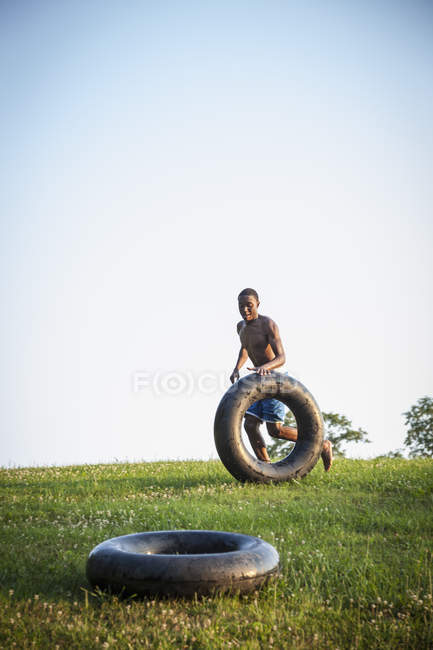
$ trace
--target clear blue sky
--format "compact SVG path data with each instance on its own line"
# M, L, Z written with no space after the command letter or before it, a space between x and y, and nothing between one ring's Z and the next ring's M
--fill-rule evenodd
M309 387L324 410L343 413L368 431L373 444L351 449L354 455L371 456L401 446L405 433L402 414L422 395L433 394L432 309L433 178L433 6L428 2L267 2L3 2L0 9L1 217L1 432L0 465L57 464L164 458L208 458L213 455L213 415L238 355L236 294L247 285L260 292L262 312L278 322L287 356L287 370ZM138 371L154 385L134 391Z

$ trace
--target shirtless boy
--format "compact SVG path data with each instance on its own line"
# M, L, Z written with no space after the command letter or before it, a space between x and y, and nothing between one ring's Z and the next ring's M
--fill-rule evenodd
M258 314L259 300L257 292L252 288L242 290L238 297L239 310L243 319L237 325L237 330L241 343L241 347L236 365L230 377L232 384L239 379L239 371L249 357L254 366L246 368L260 375L269 375L270 371L280 367L285 363L285 354L277 325L271 318ZM296 428L283 425L285 410L284 404L276 399L265 399L254 403L250 406L245 415L244 427L256 456L259 460L270 462L265 442L260 432L260 426L265 420L268 433L272 437L296 442L298 435ZM332 464L332 446L330 440L324 440L321 457L323 461L325 471L329 471Z

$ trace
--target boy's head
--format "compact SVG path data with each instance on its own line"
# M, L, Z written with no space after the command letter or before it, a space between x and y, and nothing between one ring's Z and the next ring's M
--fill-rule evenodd
M244 320L248 322L254 320L258 317L258 307L260 303L259 298L257 292L251 288L247 288L242 290L238 296L238 300L239 310Z

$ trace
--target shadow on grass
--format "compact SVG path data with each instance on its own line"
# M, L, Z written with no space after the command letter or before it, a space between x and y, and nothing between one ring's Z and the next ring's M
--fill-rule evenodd
M85 562L86 558L83 558L83 569L76 568L63 573L59 570L54 572L50 570L48 564L42 567L38 562L38 570L34 571L35 567L22 567L26 575L18 574L3 574L0 581L1 585L0 588L4 596L8 597L12 590L15 598L23 599L32 598L37 594L40 600L55 600L64 599L72 601L84 600L85 590L92 591L92 587L86 578L85 571Z
M181 477L171 476L157 477L153 476L147 477L125 477L101 479L83 478L78 479L26 482L16 482L4 483L1 487L11 489L28 491L33 489L60 492L66 489L68 494L88 494L97 495L101 493L107 494L112 491L121 494L126 491L133 491L138 492L151 489L163 490L169 488L174 488L179 490L197 487L203 485L215 487L238 483L228 473L226 477L215 475L203 477ZM119 490L119 486L124 488Z

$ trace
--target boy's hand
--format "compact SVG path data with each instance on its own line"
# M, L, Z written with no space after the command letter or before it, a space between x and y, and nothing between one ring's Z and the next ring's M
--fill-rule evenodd
M236 381L239 380L239 372L236 368L232 373L230 377L230 380L232 384Z
M255 372L260 375L268 375L272 372L271 371L266 369L262 366L258 367L248 367L247 369Z

